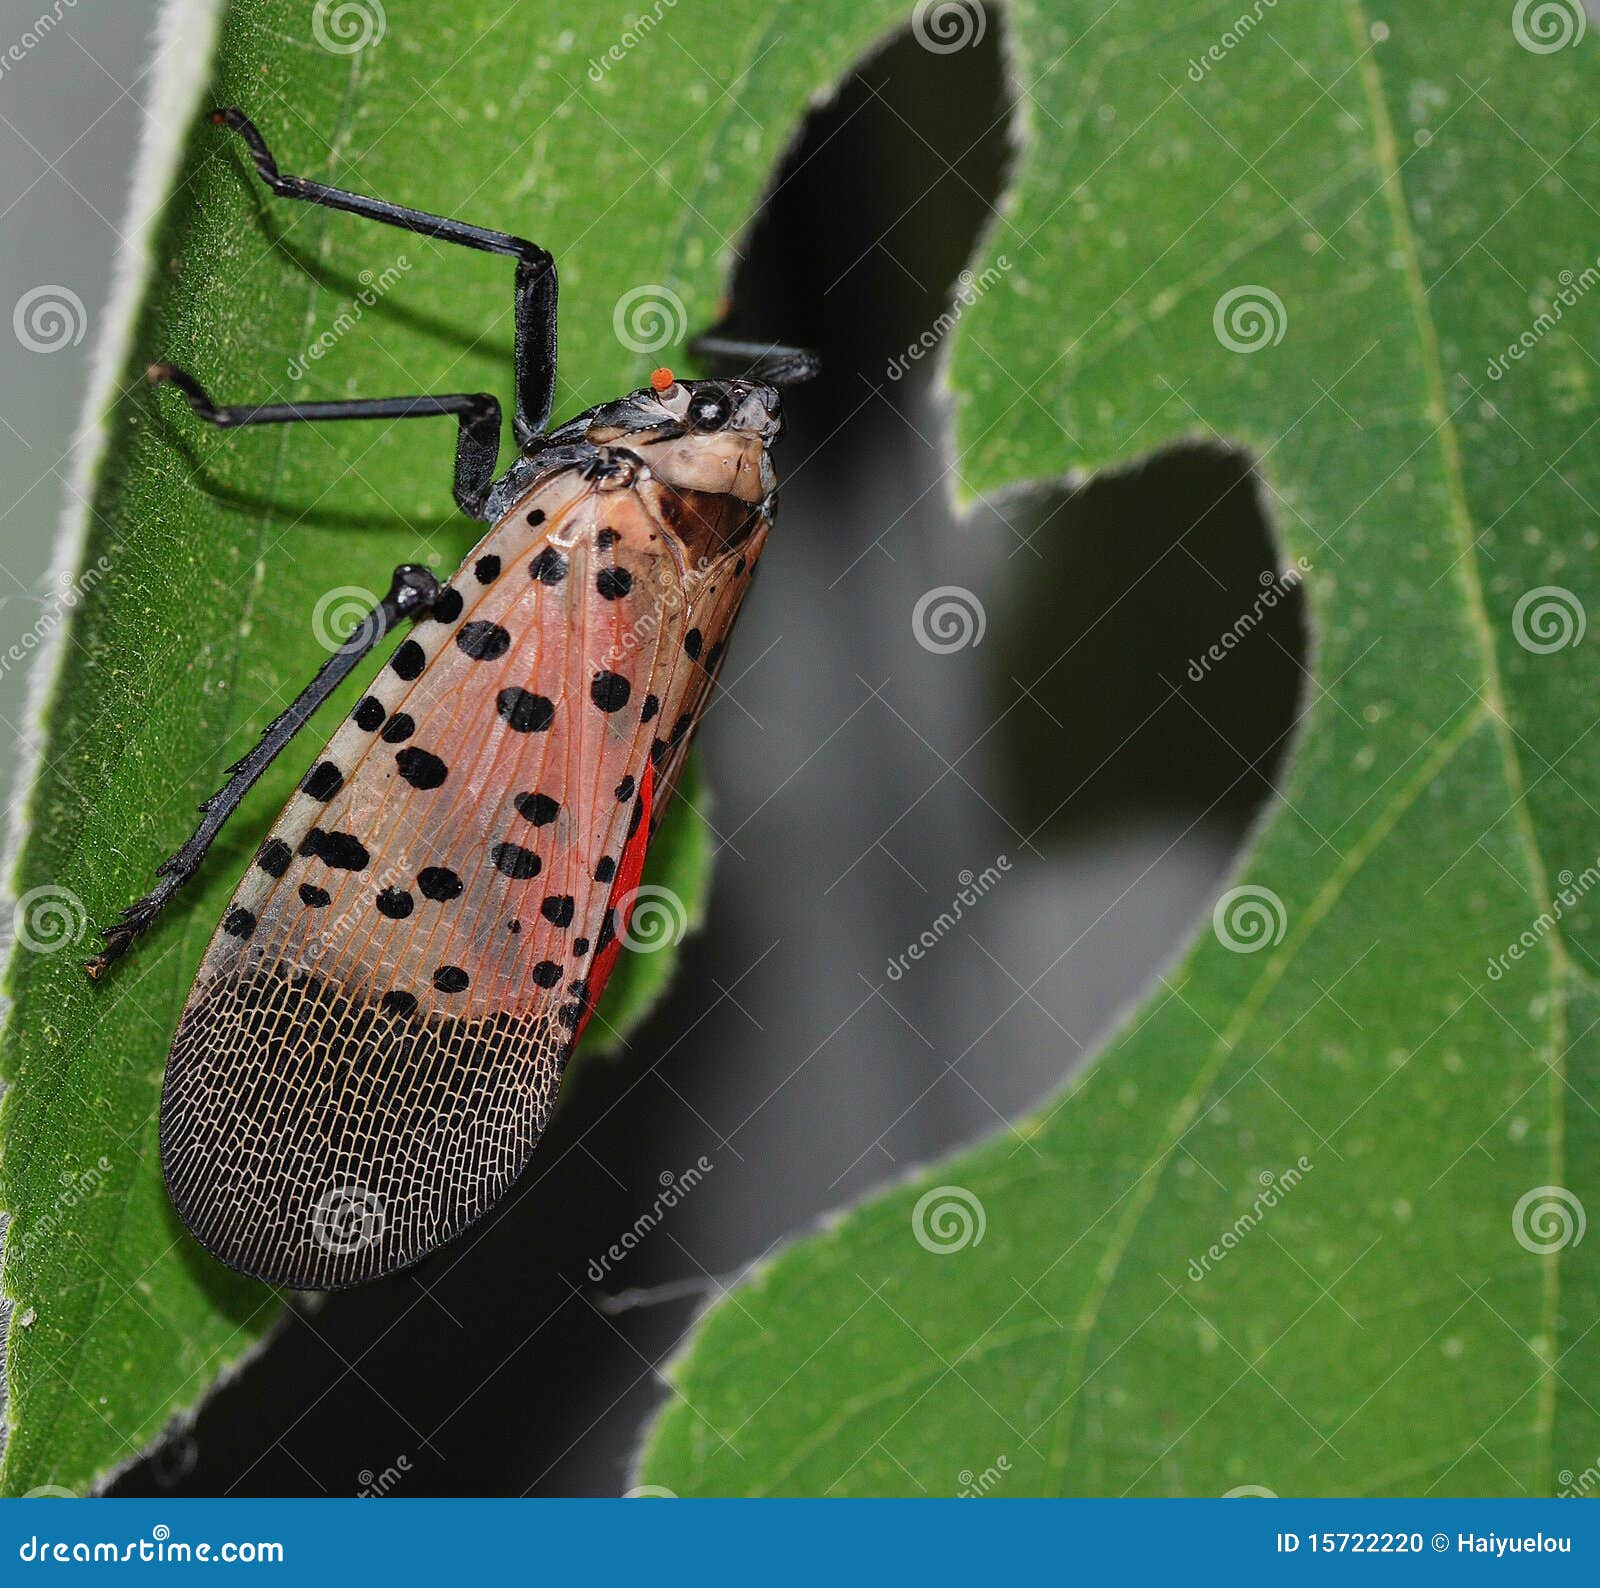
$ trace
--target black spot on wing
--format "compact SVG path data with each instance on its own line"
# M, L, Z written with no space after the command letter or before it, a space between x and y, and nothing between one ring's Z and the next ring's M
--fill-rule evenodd
M560 810L560 803L551 796L540 792L525 792L515 795L513 805L521 816L535 826L547 825L555 820Z
M610 714L621 710L627 703L631 695L631 686L628 680L618 673L603 670L596 673L591 683L590 693L593 703L603 712Z
M535 852L513 842L503 842L493 846L490 853L492 862L501 873L515 880L524 880L537 875L542 868L542 861Z
M449 902L459 897L464 890L464 885L457 873L447 867L428 867L422 869L417 876L418 886L424 897L435 902Z
M426 664L426 657L422 648L415 640L407 639L395 652L390 662L391 669L401 678L408 681L414 680L421 674Z
M338 793L344 782L343 774L334 762L325 760L313 767L301 784L302 791L312 798L325 803L330 800Z
M567 559L552 547L546 546L529 563L529 575L535 580L546 585L557 585L565 578L567 571Z
M555 711L554 703L548 698L517 686L500 690L497 699L497 709L500 715L514 731L526 733L547 731L554 719Z
M429 610L428 615L432 619L446 623L454 622L462 613L464 605L463 597L458 590L446 586Z
M455 637L455 643L462 653L475 660L490 661L498 659L510 649L511 637L507 630L498 624L487 621L473 621L464 625Z
M280 839L273 838L268 840L261 848L257 857L256 863L261 870L272 877L280 878L286 873L292 858L292 852L288 844Z
M442 759L428 751L416 746L408 746L395 754L396 764L401 777L411 786L420 790L436 789L444 783L448 775L448 768Z
M314 827L306 834L299 849L302 855L319 859L331 868L358 871L365 869L370 859L367 849L353 834L338 832L327 832Z

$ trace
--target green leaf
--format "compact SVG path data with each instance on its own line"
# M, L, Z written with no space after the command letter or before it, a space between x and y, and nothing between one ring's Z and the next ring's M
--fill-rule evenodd
M1220 1494L1248 1485L1282 1493L1554 1493L1600 1450L1596 1243L1575 1238L1600 1204L1600 839L1599 642L1581 635L1595 596L1600 285L1588 172L1597 42L1576 5L1121 6L1106 0L1021 0L1005 9L1024 136L1010 200L974 270L1001 276L962 317L947 377L967 497L1115 463L1197 435L1247 448L1256 458L1286 558L1305 558L1315 660L1289 779L1237 885L1097 1062L1016 1129L876 1199L769 1261L699 1323L645 1450L639 1480L686 1494Z
M309 743L262 780L175 910L100 987L90 988L77 962L191 828L195 806L324 657L314 623L319 600L344 587L380 592L397 561L453 568L477 536L450 503L451 426L345 425L215 433L139 377L156 355L191 367L223 401L488 389L510 410L510 263L270 196L250 171L237 140L199 117L207 103L238 103L257 119L284 169L536 237L559 253L563 307L559 415L634 387L715 317L737 239L811 91L868 45L870 24L856 20L770 56L771 5L687 8L672 20L676 44L733 84L752 60L766 60L759 136L742 104L687 65L660 75L624 46L637 10L624 0L574 7L495 0L386 0L386 5L311 8L299 0L251 0L228 8L212 64L194 3L171 12L192 79L156 96L162 133L182 154L152 177L172 192L132 270L148 277L116 361L80 559L88 571L44 712L41 763L13 885L30 938L59 951L18 950L8 973L12 1008L0 1052L0 1207L12 1218L1 1288L14 1307L6 1360L8 1434L0 1487L13 1494L47 1484L81 1491L130 1458L261 1340L280 1310L275 1294L230 1275L192 1245L170 1206L160 1176L155 1114L168 1042L205 943L260 836L315 751ZM708 874L706 835L684 806L658 842L651 875L699 912ZM663 985L671 956L658 952L621 971L596 1035L625 1032ZM613 323L639 288L664 305L676 339L653 353L625 345ZM330 726L355 698L350 688L323 715Z

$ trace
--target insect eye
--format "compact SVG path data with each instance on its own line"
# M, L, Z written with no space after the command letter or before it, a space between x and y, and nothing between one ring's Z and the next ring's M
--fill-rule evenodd
M725 426L731 414L731 403L725 395L714 391L696 393L688 406L688 419L693 428L702 431L715 431Z

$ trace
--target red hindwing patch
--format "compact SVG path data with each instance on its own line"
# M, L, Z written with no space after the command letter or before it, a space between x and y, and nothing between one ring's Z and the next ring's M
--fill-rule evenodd
M602 925L602 937L609 931L612 935L595 954L593 969L590 974L587 1001L578 1029L581 1037L622 951L642 877L651 824L651 813L654 779L654 764L647 760L638 798L638 813L619 865L614 888Z

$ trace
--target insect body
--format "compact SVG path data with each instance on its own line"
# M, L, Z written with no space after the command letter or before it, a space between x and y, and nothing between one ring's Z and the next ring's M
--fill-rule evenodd
M404 566L375 612L233 772L154 892L126 913L89 969L96 977L158 913L264 766L367 650L403 617L417 622L314 764L257 854L209 946L174 1039L161 1103L161 1155L173 1201L199 1242L232 1267L272 1282L325 1289L360 1282L412 1263L478 1219L515 1180L548 1121L563 1068L619 955L648 842L671 795L775 511L770 449L783 425L773 378L811 373L808 355L770 349L762 378L680 381L659 370L648 387L546 432L553 378L555 265L531 244L279 175L259 134L237 111L213 116L245 136L259 171L279 192L518 256L518 461L493 480L500 412L480 395L244 408L218 407L191 376L163 364L151 376L178 384L201 416L223 425L453 413L459 420L456 499L492 527L448 583Z

